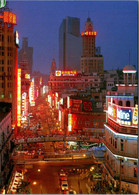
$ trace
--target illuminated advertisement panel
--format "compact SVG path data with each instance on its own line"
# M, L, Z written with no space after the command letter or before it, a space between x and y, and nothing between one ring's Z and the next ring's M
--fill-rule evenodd
M21 69L18 69L17 72L17 125L18 127L21 126Z
M70 106L70 98L71 97L67 96L67 108L71 107Z
M127 125L131 125L132 119L132 109L119 107L117 105L117 122L120 124Z
M82 112L82 100L70 99L70 104L71 112L78 113L78 112Z
M132 121L132 125L138 127L138 105L135 105L135 108L133 108L133 114Z
M96 36L97 34L97 32L95 31L85 31L87 32L83 32L82 31L81 36Z
M28 79L30 79L30 74L25 74L25 78Z
M109 102L108 105L108 118L112 119L113 120L121 125L132 126L137 127L138 125L138 108L137 104L135 108L133 107L125 107L114 104L113 104Z
M61 71L57 70L55 73L55 76L73 76L77 75L77 71Z
M0 0L0 8L4 7L6 4L6 0Z
M22 95L22 118L25 116L27 107L26 103L26 99L27 93L24 92Z
M35 106L34 95L34 79L33 77L30 85L29 93L30 91L29 96L30 104L31 106Z
M112 105L109 101L108 105L109 103L108 108L108 117L114 120L115 121L117 121L117 105L113 104Z
M72 114L68 114L68 131L72 131Z
M4 23L8 23L16 25L16 14L15 14L11 12L4 11L3 14L3 21Z
M85 112L92 112L93 110L93 102L89 101L83 101L82 106L82 110Z

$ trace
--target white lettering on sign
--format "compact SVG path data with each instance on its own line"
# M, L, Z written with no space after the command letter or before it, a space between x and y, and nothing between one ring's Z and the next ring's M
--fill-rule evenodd
M127 112L122 111L124 110L117 109L117 118L125 120L130 120L130 114ZM129 111L130 113L130 110Z

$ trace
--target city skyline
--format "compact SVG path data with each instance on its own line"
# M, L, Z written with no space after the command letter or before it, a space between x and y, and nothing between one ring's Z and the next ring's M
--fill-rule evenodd
M9 6L12 10L17 16L17 24L16 29L19 33L20 45L20 49L22 46L22 37L28 37L29 46L33 47L34 52L33 57L33 69L44 73L49 74L51 65L52 59L55 58L57 69L59 66L59 50L58 38L59 28L62 21L66 16L76 17L80 17L80 33L84 31L85 22L88 16L90 17L93 23L93 29L97 32L96 41L96 47L101 46L101 52L104 58L104 70L109 69L123 68L125 65L129 64L129 50L130 52L130 64L137 66L137 2L97 2L93 1L83 2L73 1L75 2L64 1L50 2L46 1L42 2L37 1L33 2L29 2L25 1L22 2L15 1L9 2Z

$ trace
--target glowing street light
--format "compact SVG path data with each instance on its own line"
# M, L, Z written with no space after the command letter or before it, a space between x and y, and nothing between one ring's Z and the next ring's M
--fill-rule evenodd
M38 183L35 181L34 180L33 185L36 185Z

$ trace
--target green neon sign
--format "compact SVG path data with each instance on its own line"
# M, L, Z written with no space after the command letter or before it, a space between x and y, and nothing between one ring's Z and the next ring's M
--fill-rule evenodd
M6 4L6 0L0 0L0 8L3 8Z

